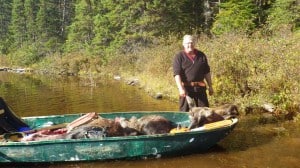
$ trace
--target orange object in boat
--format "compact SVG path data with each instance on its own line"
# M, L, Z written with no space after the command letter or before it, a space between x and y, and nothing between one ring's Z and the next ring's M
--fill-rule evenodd
M173 129L169 132L171 133L174 133L187 132L189 131L189 129L185 127L178 127Z

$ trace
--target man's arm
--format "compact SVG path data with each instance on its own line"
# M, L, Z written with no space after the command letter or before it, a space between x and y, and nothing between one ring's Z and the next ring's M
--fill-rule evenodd
M179 91L179 95L184 97L186 94L184 87L182 85L182 81L180 75L175 75L175 78L174 76L176 84Z
M211 75L212 74L208 73L206 74L205 75L205 79L207 83L209 92L209 95L213 95L214 91L212 85Z

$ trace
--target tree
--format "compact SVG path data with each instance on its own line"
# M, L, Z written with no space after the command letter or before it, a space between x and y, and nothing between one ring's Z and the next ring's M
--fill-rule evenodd
M267 19L267 26L269 30L274 31L281 29L282 27L289 26L292 28L296 29L299 28L300 24L300 5L298 0L277 0L272 6L270 10L270 13Z
M263 26L266 22L268 15L268 11L273 3L274 0L255 0L256 10L257 8L256 13L257 11L257 17L255 21L255 24L260 27Z
M9 32L9 26L11 19L12 1L13 0L9 0L5 1L0 1L0 37L0 53L5 54L7 54L9 46L9 41L10 43L9 37L10 39Z
M38 2L37 4L36 0L25 0L24 5L24 9L26 21L27 32L26 34L28 38L28 43L31 44L35 42L37 37L36 26L36 19L38 8Z
M70 18L66 19L66 15L67 11L65 11L67 8L67 3L63 0L40 0L39 9L38 13L37 14L37 20L36 20L38 36L38 42L40 45L39 49L43 50L39 53L43 53L43 55L52 54L56 52L61 52L61 50L62 46L65 41L65 30L68 25L68 20L72 20ZM72 8L69 9L72 10Z
M100 51L107 50L105 51L113 50L120 47L125 51L129 51L133 44L136 46L141 43L145 42L145 38L143 37L147 31L142 29L146 28L146 24L140 25L138 23L143 16L146 9L146 2L142 1L132 0L124 1L126 0L121 1L113 2L109 0L105 0L98 4L98 14L94 17L95 29L95 38L93 41L93 45Z
M71 25L73 19L75 14L75 4L76 0L60 0L59 3L59 7L60 25L60 32L61 36L64 40L67 38L68 30L67 32L67 27Z
M11 46L13 50L20 48L22 48L22 47L27 40L27 34L26 19L24 5L24 1L22 0L13 0L12 13L11 23L10 28L9 28L12 35L13 43L13 45Z
M256 7L253 3L252 0L229 0L229 1L222 4L220 4L220 10L216 17L216 19L214 23L213 22L212 32L217 35L224 34L222 33L237 32L248 33L252 31L255 27L255 25L254 21L257 17L256 11Z
M92 44L101 51L106 50L112 50L118 48L125 52L129 52L138 47L136 46L146 46L154 41L158 36L166 36L170 34L196 33L203 30L205 22L205 18L202 12L204 9L203 5L204 5L203 1L195 0L184 0L180 1L174 0L168 0L164 1L156 0L146 0L142 1L136 0L124 0L120 1L102 0L99 4L97 15L94 17L95 29L95 37Z
M69 32L67 38L67 40L65 46L65 51L68 52L85 50L91 43L94 37L94 25L93 21L94 11L95 5L93 0L80 0L75 6L75 15L74 20L70 26L69 27Z

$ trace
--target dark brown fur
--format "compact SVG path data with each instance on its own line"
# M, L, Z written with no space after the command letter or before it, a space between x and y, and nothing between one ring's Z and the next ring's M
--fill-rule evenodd
M95 131L93 130L98 130L99 135L103 134L103 136L108 137L122 136L137 135L137 131L127 129L123 128L118 120L103 118L99 116L98 118L86 124L76 128L70 132L68 136L66 137L71 137L71 139L85 138L84 137L86 132L90 130Z
M239 115L238 109L236 105L232 104L227 104L223 105L212 108L212 111L224 117L224 119L228 119L236 117Z
M172 122L171 122L167 119L161 116L157 115L147 115L149 116L144 116L138 119L139 129L142 134L152 135L153 134L160 134L169 133L173 126Z
M99 118L94 120L88 124L86 125L90 126L94 126L101 127L106 129L106 132L108 137L117 136L123 136L123 130L119 123L118 123L111 119L107 119L100 117Z
M189 129L202 126L205 124L223 120L233 118L239 115L238 109L236 105L231 104L227 104L212 108L204 107L196 107L194 99L188 96L186 96L186 100L188 104L190 109L189 112L190 122Z
M190 124L189 129L190 129L202 126L205 124L206 124L218 121L224 120L224 118L220 115L214 112L211 108L205 107L193 107L195 108L191 108L189 112L190 122Z
M169 133L172 128L174 128L173 123L167 119L162 116L156 115L146 115L148 116L144 116L138 119L135 117L130 118L129 120L125 119L124 118L121 122L122 127L124 128L128 128L136 130L140 133L138 134L147 135L160 134Z
M191 121L189 128L191 129L197 127L204 126L202 125L206 124L227 119L233 118L239 115L239 113L236 105L230 104L227 104L212 108L204 107L192 107L189 112L190 118L190 123Z

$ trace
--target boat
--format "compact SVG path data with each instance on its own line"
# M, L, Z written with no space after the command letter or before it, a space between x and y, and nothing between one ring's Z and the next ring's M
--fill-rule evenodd
M46 162L50 163L57 162L88 161L129 159L158 158L168 156L176 156L189 154L193 151L202 152L206 151L228 135L234 128L238 122L237 118L228 120L218 121L219 124L207 125L189 131L174 133L170 133L150 135L123 136L117 137L105 137L93 139L61 139L38 141L17 142L11 141L4 141L0 142L0 163L41 163ZM112 119L119 117L129 118L133 116L140 117L147 115L161 115L175 123L184 127L190 124L188 113L184 112L170 111L136 111L134 112L126 112L96 113L102 117ZM47 123L60 124L69 123L84 115L83 112L78 114L53 115L45 116L21 117L22 121L27 124L30 128L37 129L41 128Z

